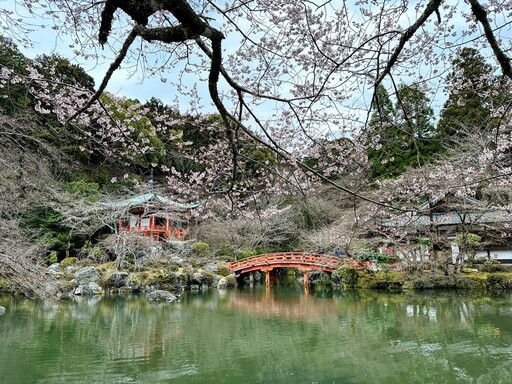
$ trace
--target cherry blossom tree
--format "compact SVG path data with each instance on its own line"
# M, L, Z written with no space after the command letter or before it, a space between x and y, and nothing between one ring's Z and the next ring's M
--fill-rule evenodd
M195 97L199 86L205 88L222 121L206 130L222 130L226 142L206 148L202 153L203 170L189 177L191 181L209 182L208 190L233 197L247 195L247 184L240 182L247 154L241 152L242 143L248 141L273 151L278 165L262 164L260 169L274 173L273 181L285 180L301 190L320 180L375 204L387 205L387 201L367 197L352 186L337 182L304 160L320 156L325 164L325 153L347 153L346 142L333 140L342 136L351 140L350 156L331 156L332 173L341 173L357 159L365 157L365 144L373 145L371 141L362 140L378 85L387 83L397 91L399 82L420 84L427 97L434 101L449 64L467 46L485 53L499 67L503 78L512 79L510 52L510 32L512 4L506 1L474 0L451 2L441 0L393 1L275 1L155 0L110 0L93 2L84 0L15 0L16 10L6 9L2 11L4 33L26 44L32 25L44 24L69 37L74 51L90 60L106 60L102 50L115 56L99 87L93 95L74 91L57 98L46 91L39 94L38 108L57 114L63 123L83 125L93 112L96 120L105 124L100 136L108 143L121 142L130 147L129 127L116 121L101 103L100 95L104 92L113 73L123 68L163 78L176 92ZM487 149L478 168L485 169L493 165L485 162L509 147L509 132L503 127L510 123L510 106L499 105L492 112L500 122L494 136L494 145ZM342 143L339 151L326 150L320 147ZM179 183L170 169L170 184L177 188ZM496 174L497 179L509 181L508 172ZM17 16L26 12L32 19Z

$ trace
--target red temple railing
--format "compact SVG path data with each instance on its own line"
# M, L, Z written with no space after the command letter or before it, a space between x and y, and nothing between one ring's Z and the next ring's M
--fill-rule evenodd
M370 267L371 263L367 262L361 264L354 260L332 256L319 254L298 252L285 252L281 253L273 253L260 255L232 262L228 262L227 265L237 276L241 274L257 270L267 270L277 268L298 268L304 270L320 269L326 271L331 272L337 268L342 264L346 264L355 269Z
M317 269L332 270L336 269L340 264L340 259L337 257L317 254L296 252L286 252L282 253L275 253L260 255L240 260L233 262L227 263L228 267L237 274L247 272L261 268L270 267L278 268L279 267L283 268L302 267L317 267Z

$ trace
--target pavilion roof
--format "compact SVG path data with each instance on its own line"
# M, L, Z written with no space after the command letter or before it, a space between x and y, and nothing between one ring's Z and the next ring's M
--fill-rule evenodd
M147 193L145 194L139 195L126 199L120 200L113 202L106 203L105 206L109 208L120 209L129 209L137 207L141 207L153 204L155 204L167 209L182 210L194 209L201 205L197 203L185 204L174 201L168 198L155 193Z

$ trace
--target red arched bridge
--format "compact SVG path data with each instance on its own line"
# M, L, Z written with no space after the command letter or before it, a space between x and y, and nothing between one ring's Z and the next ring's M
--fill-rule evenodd
M294 252L284 252L282 253L273 253L265 254L243 259L233 262L228 262L227 265L235 274L238 277L243 274L258 270L264 272L266 277L266 286L270 285L271 273L274 269L281 268L296 268L303 273L305 286L309 285L308 278L308 272L314 270L321 270L331 273L342 264L348 264L355 268L362 268L356 261L332 256L312 253ZM273 278L277 277L274 273Z

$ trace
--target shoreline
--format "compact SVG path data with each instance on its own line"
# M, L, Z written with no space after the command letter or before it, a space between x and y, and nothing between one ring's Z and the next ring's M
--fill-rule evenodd
M72 258L65 259L48 267L45 276L50 298L68 299L74 296L85 296L102 295L107 293L122 294L149 294L155 291L168 292L174 295L184 291L198 291L236 287L240 285L265 285L263 274L256 271L237 279L222 260L196 258L188 260L173 257L166 260L151 260L137 264L116 265L115 261L98 264ZM512 272L506 271L486 272L470 269L460 272L452 272L437 270L420 270L410 271L354 269L342 266L331 274L315 271L309 272L309 286L323 286L341 290L356 289L367 289L394 292L405 292L413 290L463 290L495 292L512 290ZM0 294L13 295L23 295L23 292L16 290L17 285L5 279L0 279ZM303 285L302 273L289 269L280 277L296 284Z

